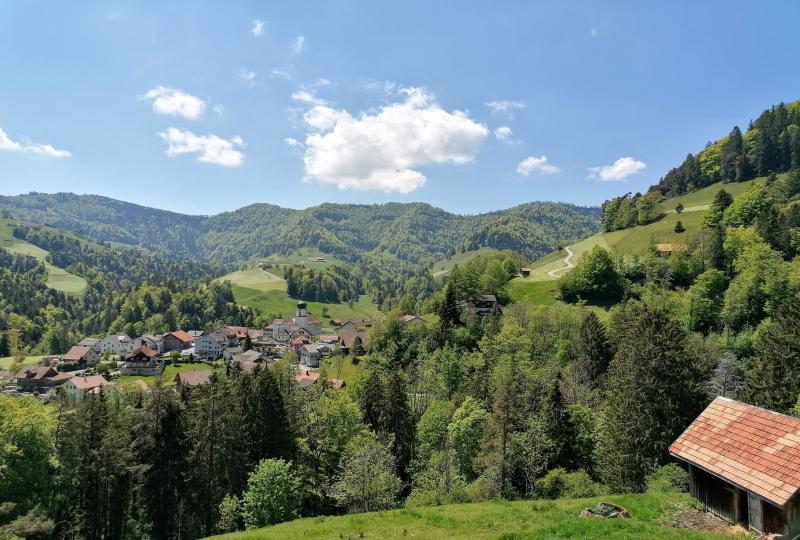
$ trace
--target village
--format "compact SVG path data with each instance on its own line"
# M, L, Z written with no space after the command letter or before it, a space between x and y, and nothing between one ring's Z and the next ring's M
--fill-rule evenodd
M113 391L116 384L131 384L146 391L157 378L164 378L168 366L185 366L191 369L177 369L165 383L178 389L208 383L215 370L225 369L229 373L251 373L260 368L268 368L277 360L292 359L296 371L295 380L301 388L316 384L320 378L320 367L324 359L336 355L357 357L366 353L372 320L328 320L326 326L308 311L306 302L299 301L294 316L275 319L263 329L238 326L224 326L207 332L200 330L175 330L162 335L146 334L133 338L123 334L111 334L101 338L86 337L63 354L44 357L37 365L26 365L12 373L0 371L0 378L5 380L2 392L9 395L32 394L46 403L60 394L73 401L79 401L87 394ZM325 383L340 390L347 384L343 379L330 378ZM405 325L425 320L415 315L404 315L401 320Z

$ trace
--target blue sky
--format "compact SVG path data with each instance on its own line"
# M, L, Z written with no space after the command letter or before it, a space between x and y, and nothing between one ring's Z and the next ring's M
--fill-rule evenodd
M299 209L324 202L366 203L424 201L462 214L488 211L538 199L597 205L610 196L645 189L689 153L751 119L770 104L800 98L798 69L800 2L765 2L354 2L1 2L0 16L0 194L16 194L30 191L94 193L174 211L211 214L261 201Z

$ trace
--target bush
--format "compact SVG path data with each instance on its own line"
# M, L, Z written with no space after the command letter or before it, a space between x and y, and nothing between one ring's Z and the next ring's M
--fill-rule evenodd
M597 482L593 481L586 471L580 470L570 473L562 468L551 469L543 478L536 481L535 486L535 492L538 497L550 499L569 498L585 498L598 496L607 492L604 486Z
M652 473L646 477L647 492L665 492L674 491L687 492L689 488L689 481L688 472L678 464L672 463L657 469Z
M243 495L242 503L245 523L248 528L255 528L275 524L297 518L300 505L300 482L293 470L291 463L280 459L266 459L261 461L257 468L251 473L248 479L248 489Z

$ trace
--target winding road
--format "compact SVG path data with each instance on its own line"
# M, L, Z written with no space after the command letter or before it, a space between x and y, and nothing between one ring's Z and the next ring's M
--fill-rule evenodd
M558 278L557 273L563 270L574 268L574 265L571 260L573 256L573 253L570 246L566 246L565 250L567 254L563 260L564 265L560 268L549 271L547 275L554 278Z

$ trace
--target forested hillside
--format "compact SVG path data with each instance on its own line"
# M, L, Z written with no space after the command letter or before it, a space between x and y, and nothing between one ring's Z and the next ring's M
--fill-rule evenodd
M189 256L212 262L229 263L277 254L286 254L302 248L314 248L352 262L372 263L375 257L388 257L395 262L425 265L444 258L464 244L470 249L483 246L514 250L531 260L551 250L561 243L579 239L598 230L599 209L559 203L529 203L506 210L472 216L452 214L423 203L371 205L325 204L303 210L290 210L267 204L254 204L235 211L208 217L183 215L91 195L32 193L13 197L0 197L0 210L17 218L79 232L94 240L119 242L163 252L172 256Z
M756 120L752 121L744 133L735 125L730 134L712 143L695 155L689 154L681 165L672 169L644 194L627 194L607 201L603 206L603 227L605 231L612 231L652 222L662 215L658 207L659 202L665 197L673 197L699 189L718 182L728 183L745 181L761 176L800 168L800 100L787 104L782 103L765 110Z

